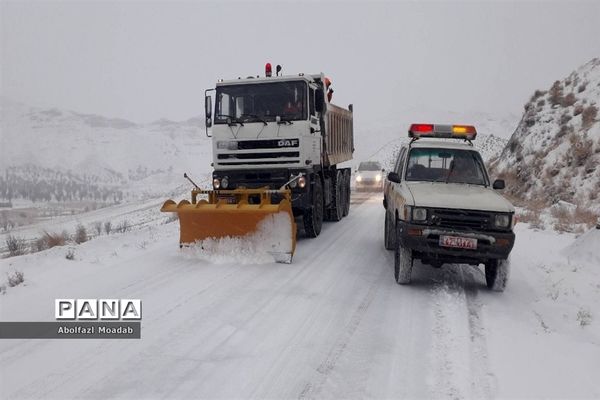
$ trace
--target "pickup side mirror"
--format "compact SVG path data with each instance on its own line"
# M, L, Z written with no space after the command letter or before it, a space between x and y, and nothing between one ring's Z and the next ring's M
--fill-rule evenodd
M400 176L395 172L390 172L387 177L387 178L390 182L399 183L401 182Z
M504 189L505 187L505 181L501 179L498 179L493 182L493 189L498 190Z

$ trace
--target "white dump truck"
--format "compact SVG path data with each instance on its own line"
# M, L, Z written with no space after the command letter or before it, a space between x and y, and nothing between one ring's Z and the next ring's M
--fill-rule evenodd
M353 108L350 104L346 110L331 103L331 81L322 74L312 74L280 75L280 66L274 76L271 72L271 66L267 63L264 76L250 76L229 80L219 80L214 89L207 89L205 98L206 135L212 137L213 153L213 189L217 191L266 188L279 189L285 187L291 191L292 212L295 219L301 222L307 237L319 236L323 220L338 221L349 213L351 168L340 168L339 164L352 159L354 149L353 136ZM250 195L247 201L251 204L260 202L259 195ZM281 196L276 193L271 193L271 202L276 204Z

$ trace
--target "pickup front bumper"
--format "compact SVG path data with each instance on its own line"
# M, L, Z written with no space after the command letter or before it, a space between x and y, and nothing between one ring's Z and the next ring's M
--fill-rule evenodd
M456 230L425 225L413 224L398 220L399 235L398 239L403 247L413 250L413 257L421 260L425 263L433 264L446 263L463 263L474 264L485 263L492 259L507 259L514 245L515 237L514 232L487 232ZM477 249L467 249L446 247L440 246L440 239L441 235L477 239Z

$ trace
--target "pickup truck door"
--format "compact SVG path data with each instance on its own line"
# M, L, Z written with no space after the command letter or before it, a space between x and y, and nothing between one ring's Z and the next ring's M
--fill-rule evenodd
M404 206L407 201L407 197L410 196L409 192L404 180L404 172L406 161L407 148L402 148L396 161L393 171L397 173L401 178L401 182L399 183L388 181L386 180L385 196L389 210L397 215L402 219Z

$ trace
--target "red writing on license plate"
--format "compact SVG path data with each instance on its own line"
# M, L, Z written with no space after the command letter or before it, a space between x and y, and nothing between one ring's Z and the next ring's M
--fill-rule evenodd
M443 247L459 248L466 249L477 249L477 239L452 236L447 236L441 235L439 238L439 245Z

